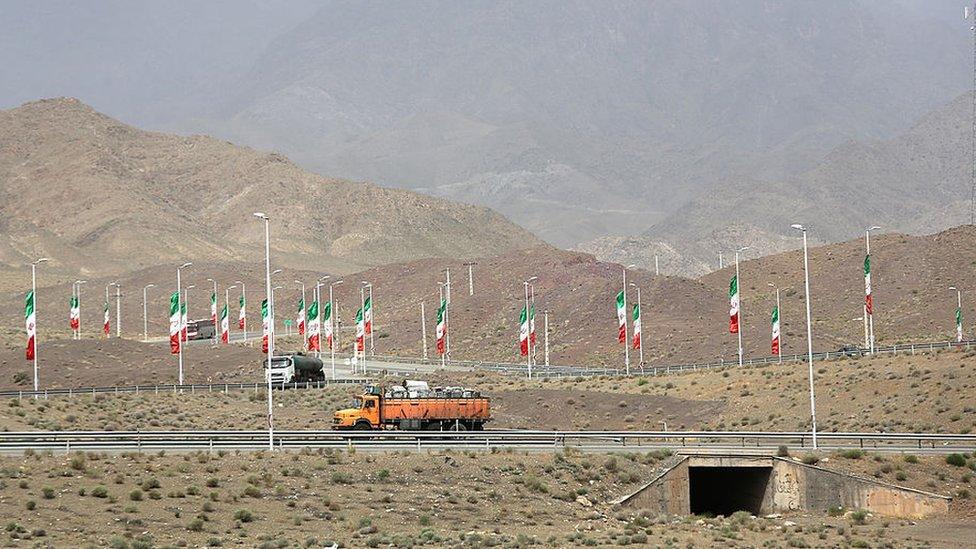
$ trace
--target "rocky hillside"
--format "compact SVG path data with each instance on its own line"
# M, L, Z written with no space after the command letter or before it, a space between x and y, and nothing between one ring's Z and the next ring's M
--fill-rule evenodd
M57 268L89 276L130 271L136 268L189 260L247 261L262 257L264 230L251 212L262 211L273 217L272 246L279 265L350 271L362 266L433 256L466 257L490 255L538 243L534 236L486 208L457 204L409 192L323 177L302 170L280 154L261 152L202 136L183 137L143 131L114 120L73 99L50 99L0 112L0 264L20 267L30 258L44 255L57 259Z

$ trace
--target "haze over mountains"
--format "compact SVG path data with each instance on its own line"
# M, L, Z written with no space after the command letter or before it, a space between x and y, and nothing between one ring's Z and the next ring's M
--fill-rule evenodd
M782 1L593 3L579 2L363 2L218 4L184 10L127 4L15 4L0 28L6 38L0 57L25 78L0 87L0 103L12 105L41 96L75 95L124 120L171 131L208 133L267 150L282 151L302 165L329 176L363 179L492 207L551 243L567 247L604 237L638 237L639 242L672 250L681 272L701 272L716 250L749 243L770 251L790 246L788 231L777 216L796 213L825 222L824 241L851 237L853 210L890 212L882 222L892 230L916 231L951 186L949 179L926 201L924 184L936 166L915 165L916 175L890 187L886 176L861 186L857 156L905 132L929 112L950 102L969 87L970 37L957 2L920 0L802 3ZM944 209L942 228L965 221L957 204ZM849 206L870 189L873 206ZM64 36L56 41L41 40L56 31ZM889 174L901 173L878 157ZM909 206L890 209L908 196ZM57 70L70 61L72 71Z

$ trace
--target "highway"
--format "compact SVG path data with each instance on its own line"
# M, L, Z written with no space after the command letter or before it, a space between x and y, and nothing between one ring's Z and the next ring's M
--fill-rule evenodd
M384 452L404 450L412 451L516 449L520 451L547 452L570 448L591 452L629 452L667 449L678 452L695 452L769 454L784 446L796 455L813 450L810 432L608 431L538 431L490 430L473 432L286 430L274 433L274 448L290 450L326 448ZM220 430L216 431L38 431L0 433L0 454L19 455L26 451L64 453L75 451L120 452L171 452L261 450L268 449L268 431ZM893 453L940 454L976 451L976 434L898 433L819 433L819 449L823 451L858 449L872 452Z

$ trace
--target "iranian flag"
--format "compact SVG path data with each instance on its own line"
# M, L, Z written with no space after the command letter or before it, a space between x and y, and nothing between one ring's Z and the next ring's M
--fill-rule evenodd
M439 307L437 311L436 340L436 348L438 354L445 354L445 339L447 330L445 322L446 305L446 301L442 299Z
M616 297L616 308L619 326L618 333L618 342L626 344L627 337L626 322L626 306L625 302L624 291L620 291Z
M301 337L305 335L306 319L305 301L304 296L298 301L298 309L297 314L296 323L298 327L298 333Z
M526 308L522 307L520 314L520 333L519 337L520 353L523 357L528 355L529 335L529 324L528 322Z
M364 305L365 315L364 313L365 331L366 335L372 334L372 323L373 317L371 300L370 296L365 299Z
M108 337L110 333L110 315L109 304L107 300L104 304L103 334Z
M32 360L35 358L36 346L36 326L35 303L35 298L34 291L27 291L25 302L25 323L27 335L26 360Z
M170 334L171 354L177 354L180 352L181 340L180 334L181 330L181 320L179 298L179 293L175 292L171 295L170 314Z
M535 303L531 303L529 311L529 340L532 347L535 347L536 343L535 315L534 304Z
M324 328L326 341L329 349L332 349L333 345L333 327L331 302L324 303Z
M215 292L212 292L210 299L211 319L216 330L218 325L217 322L218 318L217 317L217 296Z
M873 303L871 283L871 276L870 255L866 255L864 261L864 266L865 298L865 302L866 314L873 315Z
M730 281L729 291L730 309L729 332L734 334L739 332L739 321L740 303L738 283L736 275L733 275Z
M70 325L71 329L77 331L80 327L80 306L78 296L72 296L70 300L70 310L69 317Z
M632 344L634 349L641 349L641 313L639 305L635 304L633 307L633 342Z
M243 293L239 299L239 314L238 325L240 330L246 330L246 316L245 299Z
M187 305L185 301L180 303L181 317L181 341L187 341L188 337L187 336L188 323L187 310Z
M356 312L356 351L364 351L365 328L364 323L363 309L359 308Z
M268 304L268 300L266 299L261 301L262 329L262 353L268 353L270 329L270 322Z
M307 349L310 351L320 351L320 336L319 307L317 301L313 301L308 310L308 328Z
M961 308L956 308L956 336L957 342L963 342L963 334L962 315Z
M780 341L780 315L778 307L774 306L772 311L771 322L771 351L773 355L778 356L781 354Z
M220 317L220 324L221 334L220 338L222 343L227 344L229 343L229 327L228 310L229 306L225 303L224 307L222 309Z

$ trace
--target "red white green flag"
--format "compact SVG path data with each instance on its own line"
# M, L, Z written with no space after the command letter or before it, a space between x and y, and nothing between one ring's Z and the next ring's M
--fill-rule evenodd
M220 317L221 342L225 344L229 344L229 324L228 313L229 305L225 303L224 307L222 309Z
M366 296L364 303L364 310L365 334L368 335L372 334L372 326L373 316L371 298Z
M535 313L534 307L534 303L531 303L529 310L529 340L532 347L535 347L536 343Z
M175 292L171 294L170 313L170 334L171 354L178 354L180 351L181 339L180 335L181 331L181 320L179 298L179 292Z
M963 334L962 315L961 308L957 307L956 312L956 336L957 342L963 342Z
M298 327L298 333L301 337L305 335L306 327L306 318L305 301L304 296L298 301L298 310L297 312L296 323Z
M729 332L734 334L739 332L740 302L738 283L736 275L733 275L730 281L729 291L730 309Z
M71 329L77 331L80 327L80 305L78 295L73 295L70 300L70 307L69 320Z
M324 313L323 318L326 343L331 350L333 346L333 330L332 311L331 302L326 302L324 305Z
M438 354L445 354L445 341L447 330L445 322L446 314L446 300L442 299L439 307L437 311L436 340L436 348Z
M356 351L364 351L365 346L364 342L365 338L365 331L363 309L359 308L356 312Z
M626 344L627 337L626 320L626 306L624 294L624 291L620 291L616 297L616 308L619 328L618 331L618 342Z
M520 352L522 356L528 356L529 334L529 326L526 308L523 306L520 313L520 332L519 336Z
M308 328L307 349L310 351L320 351L320 332L319 309L318 301L312 301L308 309Z
M866 255L864 261L864 271L865 293L865 305L866 313L870 315L873 314L873 301L871 283L871 274L870 255Z
M774 356L779 356L781 352L780 341L780 316L778 307L774 306L772 311L771 322L771 351Z
M27 292L25 302L25 324L27 335L26 360L33 360L36 352L36 326L35 303L35 295L33 290Z
M103 333L107 338L110 334L110 314L109 305L108 301L105 301L104 304L103 332Z
M238 325L240 330L246 330L246 312L245 299L243 293L239 299L239 314Z
M185 301L180 302L181 318L181 340L184 342L188 340L187 333L188 328L187 305Z
M638 304L634 304L633 309L633 342L632 344L634 349L641 349L641 312Z
M262 327L262 353L268 353L270 332L270 322L268 304L268 300L264 299L261 303Z
M218 318L217 317L217 296L215 292L212 292L210 299L211 319L216 330L218 325L217 322Z

